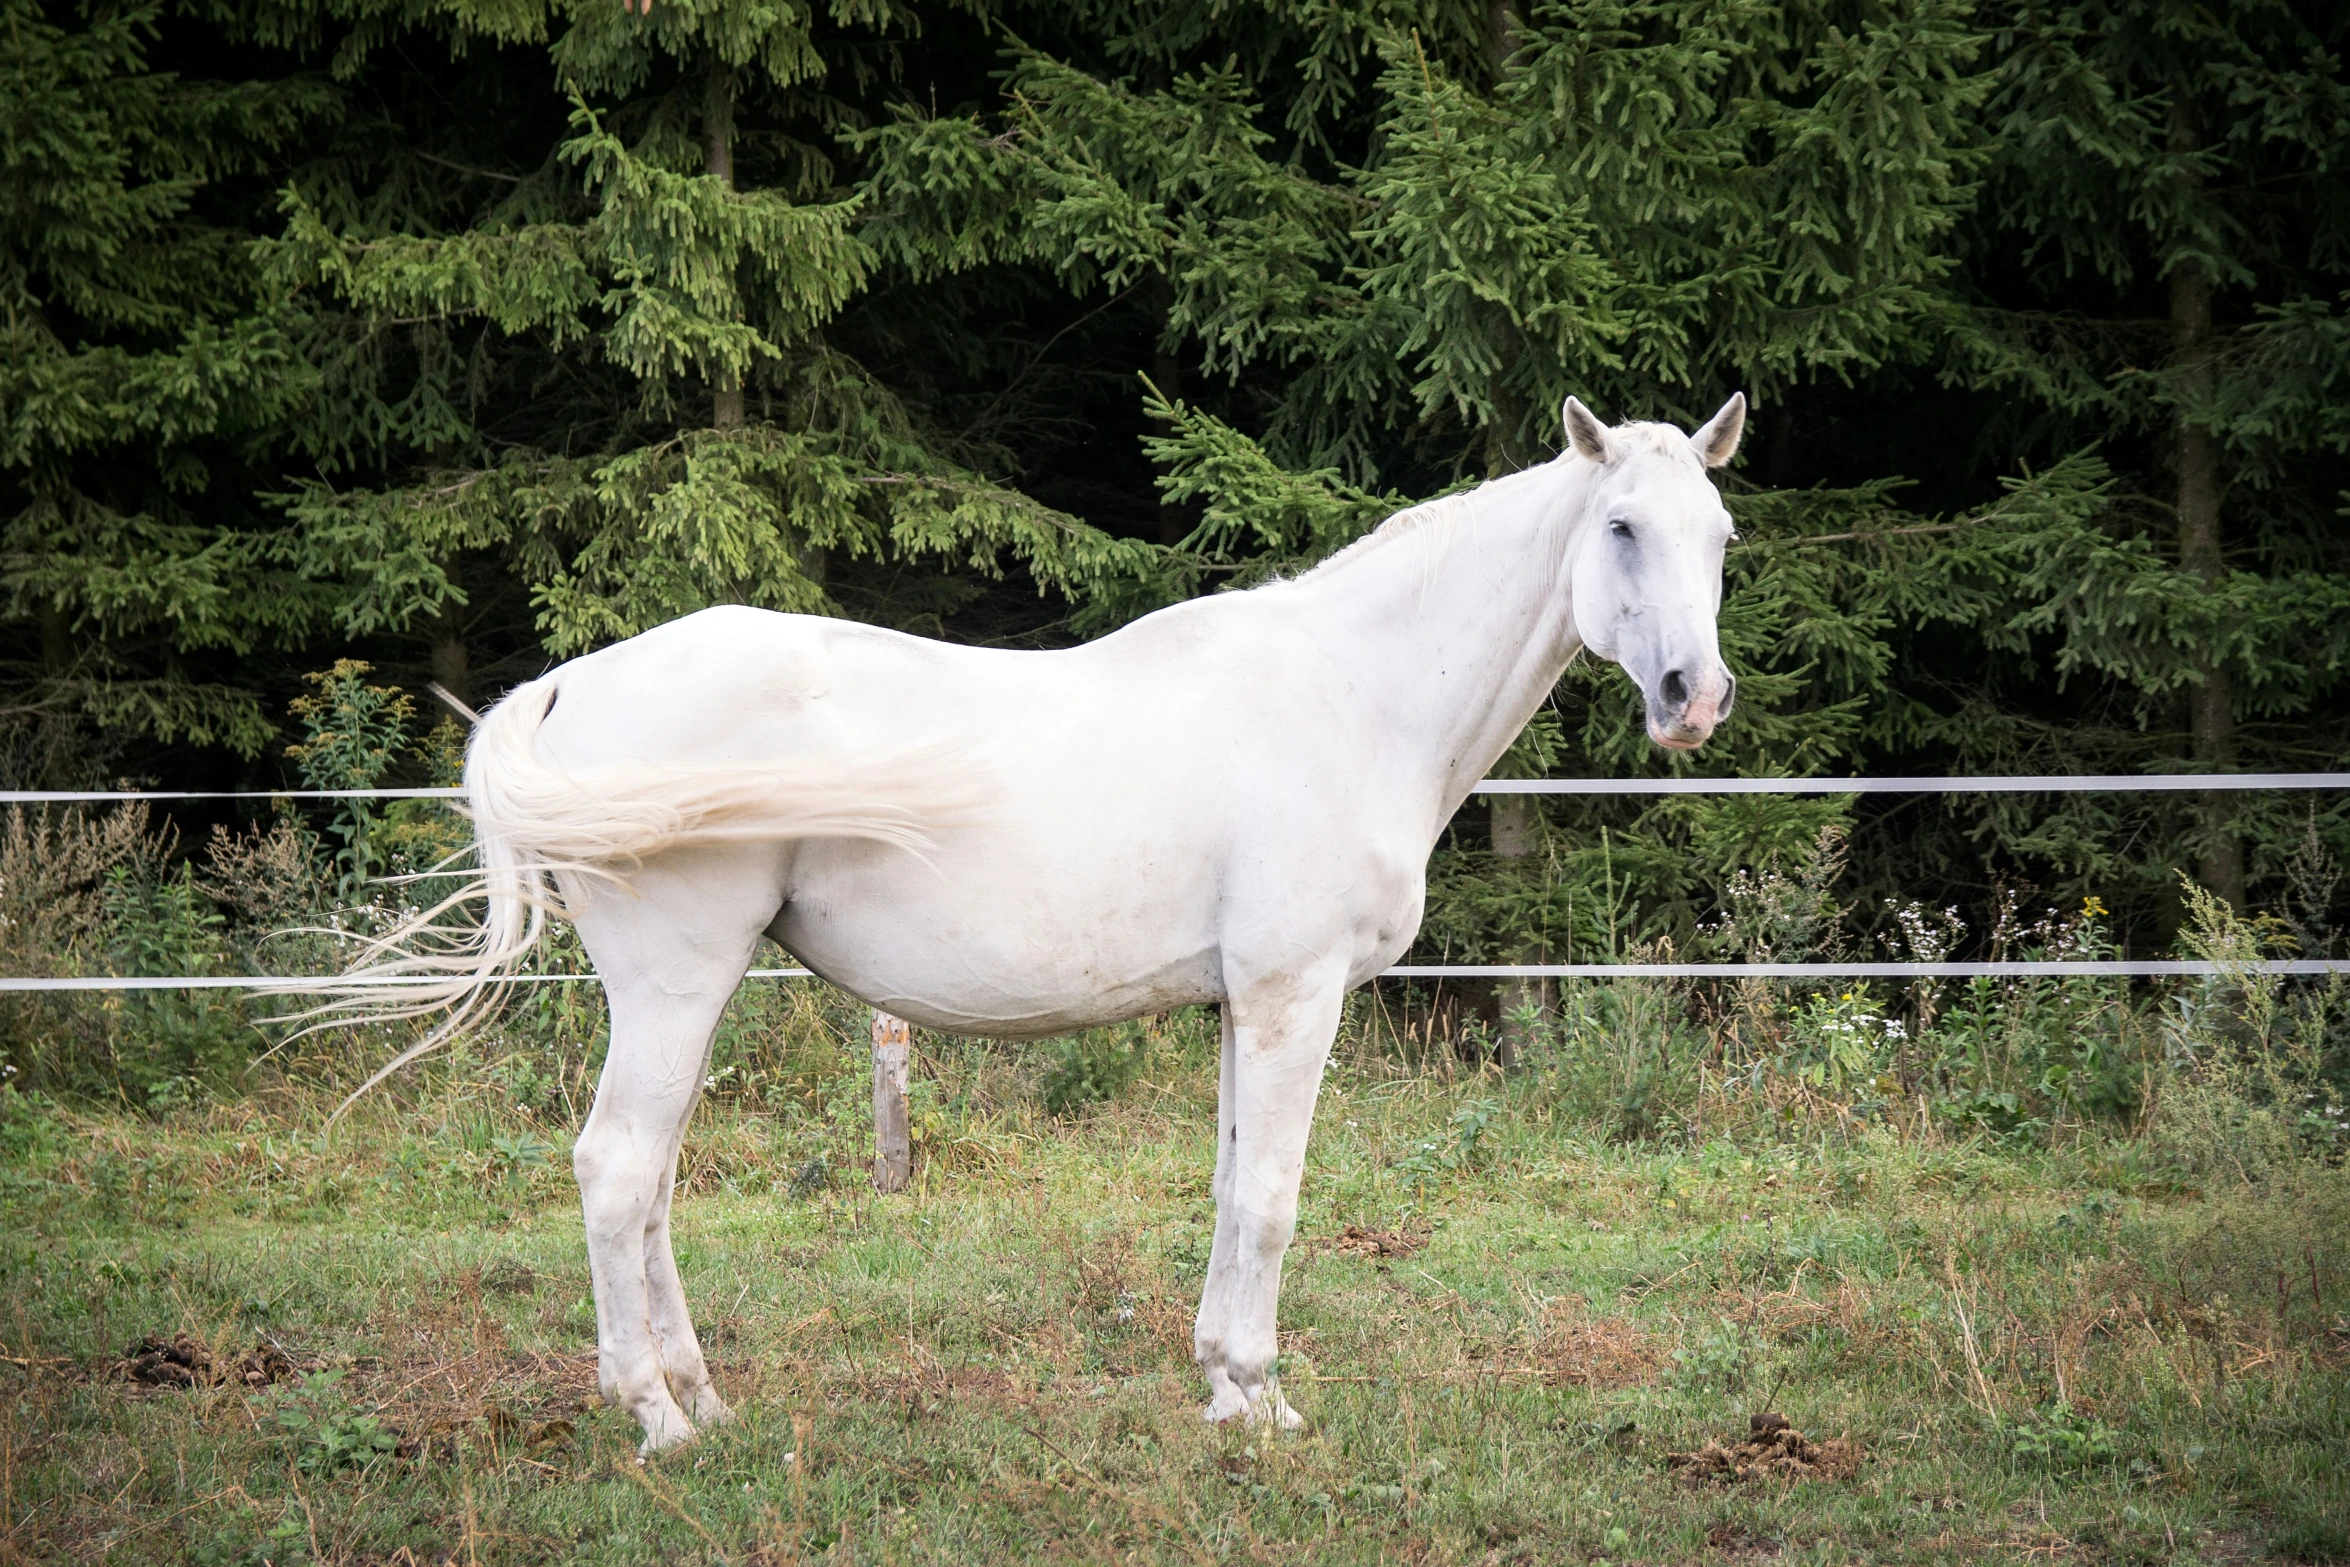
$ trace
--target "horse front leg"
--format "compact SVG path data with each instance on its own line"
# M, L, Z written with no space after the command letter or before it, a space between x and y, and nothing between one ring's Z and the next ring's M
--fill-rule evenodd
M1289 976L1232 992L1225 1002L1220 1090L1216 1231L1195 1331L1195 1357L1207 1379L1212 1397L1204 1416L1213 1423L1239 1418L1295 1429L1305 1422L1285 1401L1275 1379L1277 1305L1284 1254L1294 1232L1306 1146L1324 1067L1334 1038L1343 999L1343 972L1315 977Z

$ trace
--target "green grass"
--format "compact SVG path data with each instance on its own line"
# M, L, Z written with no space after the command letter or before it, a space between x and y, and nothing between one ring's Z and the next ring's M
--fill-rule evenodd
M585 1260L560 1123L533 1120L461 1066L321 1138L321 1100L177 1109L164 1121L8 1099L0 1172L0 1561L247 1563L1158 1561L1556 1562L2315 1561L2350 1557L2350 1181L2313 1166L2254 1187L2183 1191L2120 1142L2023 1153L1874 1128L1847 1137L1603 1145L1538 1078L1401 1076L1349 1052L1324 1096L1283 1303L1284 1387L1312 1426L1296 1436L1203 1427L1188 1330L1208 1238L1213 1078L1197 1040L1176 1032L1116 1101L1055 1123L1037 1107L1037 1069L979 1049L931 1062L920 1189L882 1200L864 1189L853 1056L772 1110L719 1099L697 1119L678 1207L679 1261L735 1424L641 1467L630 1422L597 1404ZM1665 1461L1769 1409L1870 1455L1851 1480L1691 1487ZM155 1389L118 1379L125 1344L182 1331L232 1354L272 1342L310 1375L263 1388ZM1336 1244L1348 1224L1425 1241L1384 1259Z

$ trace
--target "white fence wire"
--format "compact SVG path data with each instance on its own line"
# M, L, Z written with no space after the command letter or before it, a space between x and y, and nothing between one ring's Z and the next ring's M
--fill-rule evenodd
M2028 793L2274 791L2328 790L2350 787L2350 771L2245 774L2050 775L2026 777L1737 778L1481 780L1473 794L1646 795ZM0 791L0 804L210 800L463 799L459 788L375 788L344 790L191 791Z
M1603 796L1660 795L1790 795L2274 791L2350 789L2350 771L2249 774L2050 775L2026 777L1962 777L1482 780L1471 793ZM1384 970L1379 978L1749 978L2208 977L2224 974L2296 976L2350 974L2350 960L2298 959L2225 964L2204 960L2116 960L1897 962L1400 965ZM237 990L299 993L414 982L400 979L356 980L314 976L0 976L0 993ZM0 791L0 805L216 800L463 799L461 788L377 788L344 790L194 791ZM595 981L594 974L522 974L477 981L482 984L535 984ZM749 979L815 978L806 968L762 968L748 971Z

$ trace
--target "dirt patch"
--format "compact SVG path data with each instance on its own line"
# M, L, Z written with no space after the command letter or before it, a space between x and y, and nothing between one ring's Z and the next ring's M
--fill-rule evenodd
M147 1386L189 1388L231 1386L261 1387L300 1375L290 1358L274 1346L263 1344L235 1356L218 1356L209 1346L181 1331L168 1340L151 1334L126 1347L123 1355L110 1370L120 1379Z
M479 1273L479 1289L490 1294L525 1295L535 1293L539 1283L539 1275L529 1266L510 1258L499 1258Z
M896 1406L905 1420L937 1416L953 1403L1024 1405L1032 1400L1005 1372L989 1368L932 1366L918 1370L887 1373L858 1379L855 1395L872 1402Z
M1350 1221L1337 1237L1325 1243L1328 1249L1344 1254L1384 1260L1409 1257L1428 1244L1430 1236L1426 1234L1413 1235L1400 1231L1371 1230Z
M376 1411L398 1439L400 1457L448 1457L461 1446L485 1447L493 1451L534 1453L571 1443L574 1416L596 1405L594 1351L572 1354L415 1355L357 1365L348 1390L357 1402Z
M1707 1539L1708 1549L1725 1556L1751 1558L1772 1558L1781 1554L1781 1547L1776 1540L1755 1531L1743 1523L1719 1522L1709 1528Z
M1536 1359L1544 1385L1609 1390L1645 1384L1657 1376L1664 1362L1663 1351L1652 1336L1633 1322L1618 1318L1581 1318L1548 1327L1538 1348Z
M576 1439L575 1423L567 1417L535 1418L498 1403L488 1403L472 1414L443 1414L395 1428L397 1457L408 1460L453 1460L462 1447L475 1446L500 1455L541 1456L573 1445Z
M1751 1417L1747 1439L1727 1447L1709 1438L1698 1451L1667 1453L1667 1466L1690 1484L1726 1484L1773 1478L1786 1481L1850 1479L1858 1473L1867 1456L1858 1445L1842 1438L1814 1442L1795 1429L1781 1414L1759 1414Z

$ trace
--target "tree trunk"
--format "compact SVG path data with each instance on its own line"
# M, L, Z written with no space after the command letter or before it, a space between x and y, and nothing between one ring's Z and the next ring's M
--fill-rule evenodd
M1515 1066L1528 1039L1522 1019L1529 1009L1539 1011L1546 1001L1540 980L1504 977L1493 982L1492 998L1496 1024L1494 1059L1505 1070ZM1540 813L1534 796L1507 794L1487 797L1492 851L1502 860L1517 861L1531 857L1540 841ZM1487 429L1486 456L1489 477L1499 478L1520 468L1512 437L1519 421L1513 399L1497 385L1495 401L1495 423ZM1536 956L1522 948L1508 948L1501 954L1505 963L1533 962Z
M1168 337L1168 320L1173 307L1174 290L1171 280L1163 273L1155 274L1148 285L1153 343L1151 378L1158 391L1171 402L1183 397L1183 375L1180 355ZM1163 500L1158 509L1158 530L1161 544L1169 546L1179 545L1195 525L1191 506Z
M1488 308L1494 352L1494 366L1487 389L1493 412L1485 433L1484 462L1489 478L1498 478L1525 468L1527 454L1519 447L1526 411L1524 398L1510 380L1511 372L1524 356L1523 340L1508 318L1497 308ZM1523 23L1514 0L1488 0L1486 52L1497 90L1511 74L1508 62L1523 44Z
M76 632L66 611L53 598L39 599L37 613L41 643L44 705L56 701L61 685L77 661ZM76 776L75 720L52 710L41 717L37 733L42 747L40 774L42 788L62 790L91 786L93 780Z
M706 172L730 189L735 186L732 147L734 84L732 70L714 56L709 67L704 109ZM745 421L745 396L738 374L721 369L713 386L713 425L720 429L739 428Z
M2212 285L2200 262L2184 259L2174 262L2169 279L2169 304L2179 379L2180 408L2175 429L2177 472L2176 512L2180 567L2215 586L2224 575L2218 442L2212 431L2194 416L2212 387ZM2226 769L2235 761L2231 681L2208 644L2195 658L2200 679L2189 695L2190 752L2197 763L2210 770ZM2203 828L2198 870L2202 885L2241 911L2245 894L2241 841L2234 827L2231 798L2214 790L2199 797ZM2190 152L2195 144L2190 121L2180 112L2172 121L2173 149ZM2193 187L2201 184L2197 175L2180 176Z
M1496 314L1492 320L1497 360L1489 388L1493 416L1485 432L1484 462L1489 478L1501 478L1526 466L1518 441L1525 414L1524 400L1507 377L1524 352L1522 341L1510 323ZM1546 1000L1541 980L1505 977L1494 982L1493 998L1496 1021L1494 1061L1505 1070L1515 1066L1528 1040L1523 1018L1542 1009ZM1491 847L1503 860L1523 860L1533 855L1541 839L1539 806L1531 795L1488 796ZM1497 86L1506 78L1509 60L1523 44L1522 20L1514 0L1491 0L1486 9L1488 62ZM1536 962L1538 955L1520 947L1503 952L1505 963Z
M1169 402L1179 401L1184 393L1182 364L1177 344L1170 340L1168 328L1174 302L1174 287L1171 279L1163 270L1153 274L1144 285L1152 337L1151 382ZM1162 500L1158 508L1158 533L1161 544L1170 547L1180 544L1196 526L1195 507ZM1143 92L1155 95L1166 91L1169 84L1169 65L1153 57L1144 62L1137 81Z
M432 625L431 662L433 680L461 703L472 706L468 651L465 635L464 607L453 595L444 598L435 613ZM444 574L453 588L461 585L459 558L453 554L443 562Z
M872 1179L876 1192L893 1193L905 1190L910 1183L911 1167L910 1115L908 1101L911 1041L909 1024L876 1008L871 1023L873 1096L876 1149Z
M1505 73L1508 60L1523 44L1523 22L1514 0L1490 0L1487 9L1487 48L1490 66L1497 82Z
M1546 982L1538 978L1504 978L1496 982L1497 1025L1495 1062L1506 1070L1516 1065L1529 1041L1526 1015L1543 1011L1548 1003ZM1508 794L1489 797L1491 840L1496 856L1521 861L1534 855L1541 838L1539 806L1532 795ZM1540 961L1541 954L1518 948L1506 952L1505 961L1516 963Z

